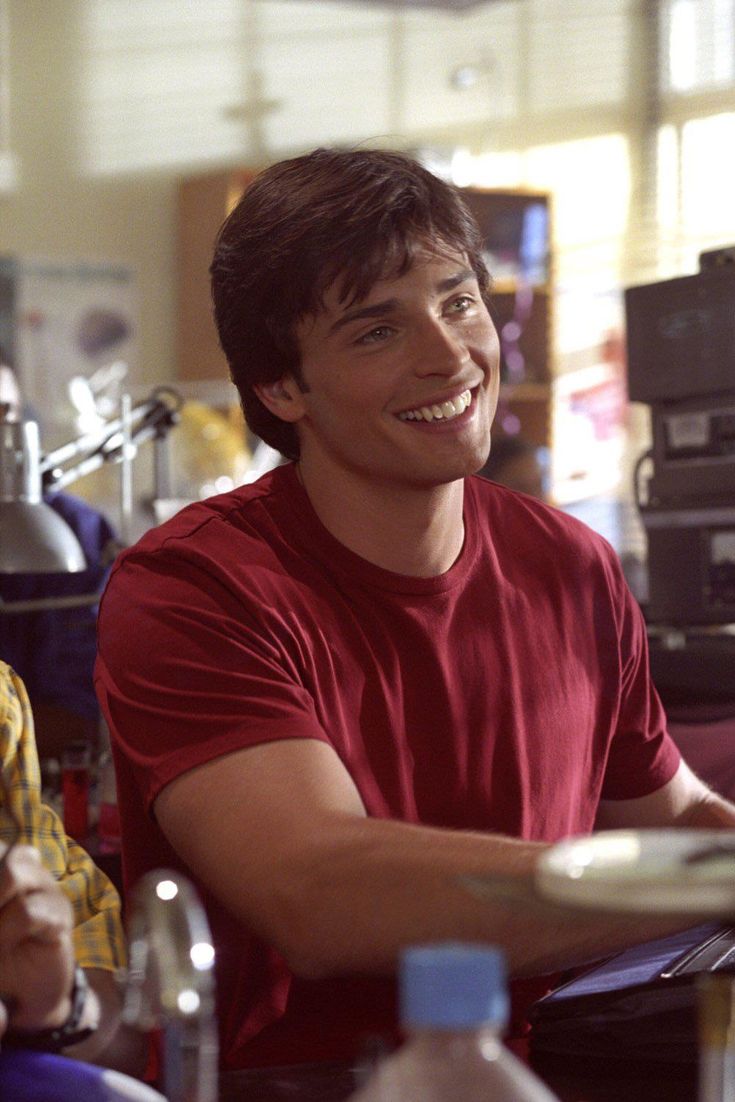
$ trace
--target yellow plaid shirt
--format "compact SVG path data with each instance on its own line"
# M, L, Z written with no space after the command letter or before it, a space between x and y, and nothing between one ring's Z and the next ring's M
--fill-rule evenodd
M6 663L0 661L0 762L6 789L16 817L24 826L18 842L34 846L40 851L44 865L54 876L72 904L74 915L74 943L77 962L84 968L97 968L113 971L125 964L125 944L121 920L121 905L116 889L83 848L66 835L60 817L41 800L41 780L30 704L23 682ZM14 827L5 807L0 806L0 841L7 843L14 837Z

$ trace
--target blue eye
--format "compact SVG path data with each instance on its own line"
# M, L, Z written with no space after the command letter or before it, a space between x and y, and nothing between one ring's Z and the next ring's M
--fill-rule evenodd
M382 325L375 327L358 338L355 343L360 345L378 343L388 338L393 333L393 329L388 326Z
M461 295L450 303L450 308L453 312L462 313L467 311L474 305L475 301L474 297L470 295Z

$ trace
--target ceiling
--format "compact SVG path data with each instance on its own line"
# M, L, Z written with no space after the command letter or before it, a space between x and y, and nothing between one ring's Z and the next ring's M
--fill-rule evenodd
M496 0L352 0L353 3L357 3L364 6L402 8L406 9L429 8L442 9L448 11L460 12L469 10Z

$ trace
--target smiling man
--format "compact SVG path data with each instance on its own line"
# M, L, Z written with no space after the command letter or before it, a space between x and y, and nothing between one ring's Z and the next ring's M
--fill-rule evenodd
M609 545L576 521L529 497L473 476L487 459L498 392L498 339L487 308L489 285L478 230L456 192L408 158L387 151L321 151L270 167L252 184L220 232L211 269L219 335L251 429L291 460L256 483L187 508L119 558L101 607L97 685L116 755L127 882L154 866L173 866L193 876L206 901L216 943L222 1052L227 1067L355 1058L367 1037L394 1035L393 972L402 946L447 938L500 943L512 962L518 1029L528 1000L546 986L543 975L664 931L662 923L594 918L574 921L532 898L533 867L549 843L602 826L735 825L735 809L705 788L679 759L649 677L644 624ZM498 900L475 899L461 884L463 873L496 874Z
M260 399L280 420L298 427L300 448L299 474L318 517L339 541L370 561L403 574L430 576L443 573L459 556L463 539L463 476L473 473L486 457L498 394L499 342L475 275L463 255L432 254L427 246L418 252L407 272L378 280L357 306L344 301L339 283L328 288L320 313L302 320L295 329L301 355L300 373L257 388ZM397 544L395 532L406 533Z

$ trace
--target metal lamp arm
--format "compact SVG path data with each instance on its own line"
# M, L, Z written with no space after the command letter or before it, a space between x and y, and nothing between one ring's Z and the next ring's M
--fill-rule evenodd
M162 439L177 424L182 403L180 395L171 388L159 388L145 401L134 407L127 418L123 415L107 422L99 432L69 442L46 454L40 462L43 491L59 490L106 464L121 462L125 459L125 433L128 432L128 443L136 447L150 439ZM78 456L83 457L72 465L65 465Z

